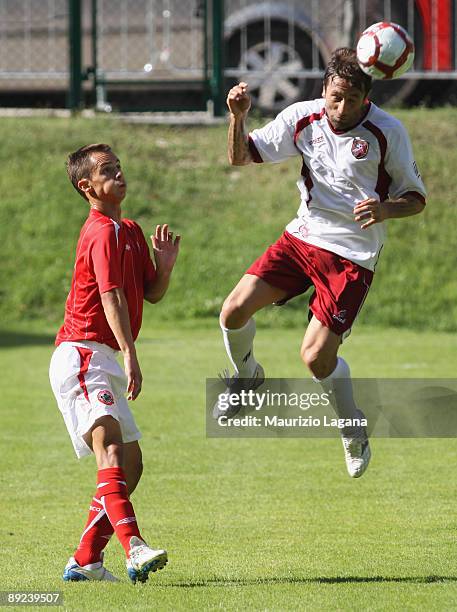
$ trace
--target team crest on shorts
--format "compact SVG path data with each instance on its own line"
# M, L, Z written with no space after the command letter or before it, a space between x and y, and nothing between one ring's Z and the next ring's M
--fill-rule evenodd
M307 225L301 225L299 228L299 232L303 238L305 238L307 237L309 233Z
M358 138L354 138L351 148L351 152L356 159L362 159L366 157L368 153L369 147L369 143L362 139Z
M114 398L112 394L109 390L100 390L97 396L97 399L102 403L109 406L114 404Z
M344 310L340 310L337 314L333 314L332 317L340 322L340 323L344 324L346 323L347 311L348 310L342 309Z

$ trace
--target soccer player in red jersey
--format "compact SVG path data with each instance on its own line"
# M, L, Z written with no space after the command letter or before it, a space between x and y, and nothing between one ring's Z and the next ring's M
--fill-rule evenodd
M309 303L311 318L303 340L301 356L314 377L329 395L336 414L350 424L341 430L347 469L351 477L360 477L367 468L371 454L365 427L360 425L364 416L354 403L349 365L337 354L343 338L348 334L367 295L384 241L386 220L411 216L421 212L425 204L425 190L414 159L408 134L400 122L367 99L372 79L359 68L354 50L342 47L331 56L324 77L322 98L291 105L264 127L245 134L245 122L251 105L246 82L231 88L227 99L230 115L229 140L229 160L232 165L242 166L252 163L276 163L296 156L301 158L301 175L297 184L301 195L301 204L296 216L287 226L285 232L246 272L224 303L220 318L225 347L235 370L235 376L227 379L228 390L218 398L212 412L216 419L223 415L233 417L239 409L237 402L227 407L220 399L245 389L255 390L264 380L263 369L254 357L255 312L269 304L282 303L314 287Z
M121 204L126 194L127 185L119 160L107 144L94 144L83 147L70 155L67 164L68 175L74 187L90 206L89 215L80 233L71 288L66 304L64 322L57 335L56 346L50 365L51 384L78 458L94 452L98 470L96 491L92 500L86 525L74 556L70 558L63 575L64 580L117 580L103 565L103 550L114 531L125 551L128 574L133 583L147 580L149 572L164 568L167 562L167 551L149 547L140 534L130 496L138 484L142 471L142 455L138 441L141 437L126 399L135 400L141 392L142 375L134 343L141 327L143 299L155 304L165 295L179 250L180 235L174 238L167 225L158 226L152 239L155 267L141 228L134 221L122 218ZM123 370L115 358L120 350L123 358Z

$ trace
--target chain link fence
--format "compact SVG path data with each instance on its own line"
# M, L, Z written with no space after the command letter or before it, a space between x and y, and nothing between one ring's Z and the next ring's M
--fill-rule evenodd
M138 0L131 2L124 0L98 0L96 16L98 39L97 63L99 68L108 78L117 79L123 78L130 79L146 78L153 74L155 78L171 79L188 78L202 78L205 73L205 3L181 0Z
M210 98L220 102L226 89L236 80L248 80L256 106L267 111L275 111L300 98L319 95L323 68L333 50L339 46L354 45L360 32L375 21L391 20L403 25L415 39L416 59L413 69L400 80L375 85L374 96L377 101L416 102L424 97L438 95L441 102L449 101L456 92L457 74L457 0L240 0L0 0L0 99L4 105L48 105L97 106L100 110L139 108L143 109L204 108ZM225 58L225 83L221 78L222 54Z
M68 11L67 0L0 0L0 90L15 90L27 88L36 88L54 86L67 86L69 61L68 52Z
M93 5L92 23L94 55L93 66L96 85L98 108L110 108L109 101L116 91L133 92L137 106L143 96L145 105L152 92L162 96L161 106L164 111L172 105L171 97L178 99L180 105L192 107L192 97L204 97L208 93L209 59L208 39L211 32L210 10L214 3L197 0L97 0ZM203 108L206 103L206 99L200 101Z

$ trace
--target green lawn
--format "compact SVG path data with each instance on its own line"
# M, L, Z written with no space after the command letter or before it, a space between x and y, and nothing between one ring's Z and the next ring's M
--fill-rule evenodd
M47 382L47 369L52 347L46 334L4 333L0 361L3 383L2 403L1 470L2 511L0 515L0 572L2 589L63 590L66 610L150 609L169 610L319 610L454 609L457 596L457 577L455 468L457 444L453 439L372 440L373 460L368 472L359 482L347 478L339 439L205 439L204 378L214 376L226 363L215 319L213 329L145 328L138 345L145 380L144 390L134 408L143 436L145 475L133 499L145 538L169 550L170 565L144 585L132 586L127 582L120 545L113 540L106 553L106 566L124 580L119 584L64 584L59 576L78 539L96 478L92 459L77 462ZM455 337L451 334L374 329L358 326L342 351L357 377L455 377ZM302 330L260 329L255 352L270 376L298 377L305 374L298 355Z
M229 168L226 158L226 126L207 128L125 125L111 117L91 120L4 118L1 176L0 239L3 254L0 293L0 365L2 376L0 559L1 589L63 590L68 610L152 609L169 610L316 610L455 609L457 582L455 471L457 444L453 439L373 439L373 464L360 482L347 477L339 439L206 439L205 434L205 381L227 365L216 320L222 302L248 265L278 236L299 205L295 183L301 162L298 158L279 166ZM107 551L106 566L124 579L121 584L62 584L60 574L80 535L96 478L93 460L77 462L46 378L52 343L70 283L78 234L88 207L75 193L65 176L64 161L69 152L89 142L110 142L122 160L130 187L123 212L138 221L148 235L157 223L169 222L173 231L183 233L180 257L167 300L148 310L138 347L145 379L144 390L133 410L144 436L145 475L133 499L143 532L151 544L168 548L171 564L146 585L131 586L126 579L121 548L114 540ZM406 377L455 378L456 336L457 325L456 236L457 148L443 145L457 140L457 108L394 111L410 131L417 160L429 193L427 209L422 216L388 222L389 237L369 296L352 335L342 349L355 377ZM298 355L306 319L305 295L281 309L271 308L259 314L256 355L272 378L306 376Z
M113 145L123 164L129 187L123 210L125 215L138 221L149 238L157 223L169 222L172 230L182 234L181 253L166 306L159 303L153 315L172 322L217 316L223 299L245 270L281 233L286 224L294 217L300 202L296 184L302 161L298 156L280 165L256 164L243 168L228 166L226 150L227 127L178 127L124 124L113 118L97 118L93 120L2 118L2 135L9 146L0 151L1 164L0 243L2 247L2 282L0 286L0 320L15 323L28 319L60 320L63 304L70 286L76 242L87 212L87 205L75 192L67 178L64 163L69 152L89 142L108 142ZM411 135L417 161L428 191L428 202L424 215L387 221L388 239L379 262L372 288L360 316L360 321L367 325L453 331L457 329L457 279L455 271L457 212L457 185L454 177L457 164L457 147L446 145L457 141L457 108L392 111L405 123ZM285 313L271 312L267 325L295 327L301 320L301 300L294 300ZM250 128L265 121L250 120Z

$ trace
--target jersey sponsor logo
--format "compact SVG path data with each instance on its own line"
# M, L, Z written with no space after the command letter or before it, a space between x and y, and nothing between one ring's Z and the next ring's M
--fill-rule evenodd
M114 404L114 398L112 394L109 390L101 390L97 395L97 399L102 403L109 406Z
M369 147L369 143L362 139L358 138L354 138L352 143L351 150L353 156L357 159L362 159L366 157L368 153Z
M319 136L319 137L309 140L308 143L310 145L314 145L319 144L325 141L323 136Z

